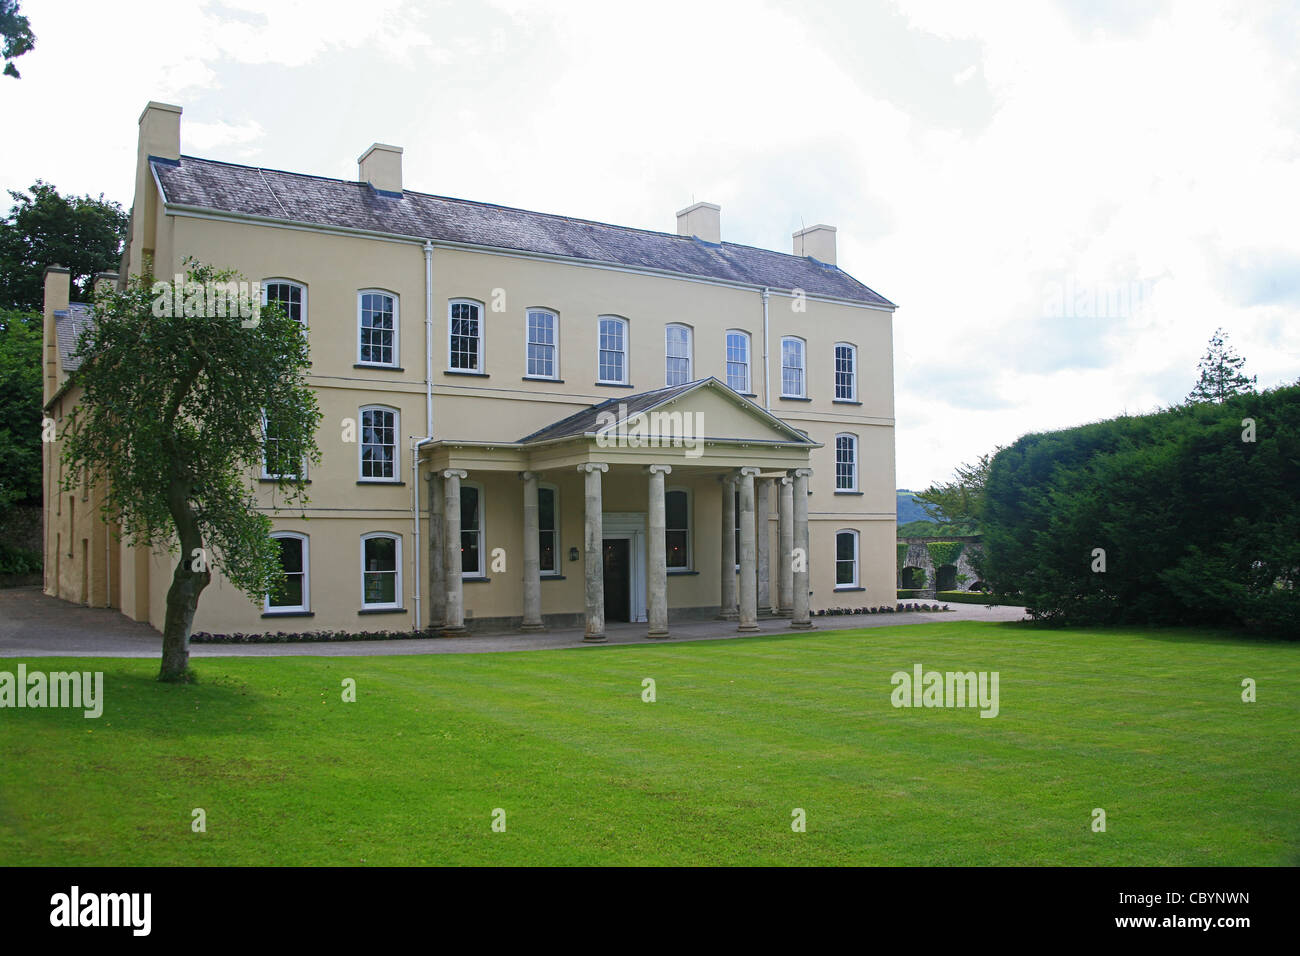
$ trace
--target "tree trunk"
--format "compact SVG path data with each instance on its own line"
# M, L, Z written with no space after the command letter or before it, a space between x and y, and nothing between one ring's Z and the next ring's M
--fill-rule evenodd
M197 517L188 502L188 489L183 482L176 481L169 489L169 505L181 545L181 552L166 599L166 612L163 633L162 660L159 681L182 682L189 680L189 646L193 621L200 594L210 581L206 554L203 550Z

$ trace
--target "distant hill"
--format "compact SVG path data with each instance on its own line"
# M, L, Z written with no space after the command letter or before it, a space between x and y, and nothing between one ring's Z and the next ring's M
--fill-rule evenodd
M919 503L914 500L915 492L905 489L898 489L896 493L897 499L897 523L901 525L916 521L924 521L931 522L935 520L927 515Z

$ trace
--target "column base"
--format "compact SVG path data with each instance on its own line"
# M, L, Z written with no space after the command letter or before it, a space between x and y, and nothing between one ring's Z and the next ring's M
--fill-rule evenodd
M671 636L667 629L661 631L653 630L649 631L646 635L648 639L653 639L658 640L667 639Z
M739 616L738 612L720 612L716 619L723 621L739 621Z
M440 631L439 636L444 637L458 637L467 636L469 632L467 627L463 626L444 626Z
M528 633L535 633L544 632L548 630L546 625L539 623L537 624L522 624L519 629L521 632Z
M793 607L780 607L775 611L775 616L783 618L791 618L793 614Z
M748 625L750 624L742 624L737 627L737 632L756 632L760 630L759 626L756 624Z
M807 622L801 622L791 621L790 627L794 629L804 630L805 629L814 629L814 626L811 621Z
M607 636L604 634L592 635L588 634L583 636L583 641L589 643L600 643L607 642Z

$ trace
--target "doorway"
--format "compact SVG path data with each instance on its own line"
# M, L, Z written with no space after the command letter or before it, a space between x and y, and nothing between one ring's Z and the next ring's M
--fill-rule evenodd
M630 542L628 538L604 538L603 544L604 590L605 617L607 621L629 622L631 618L630 586L631 582L630 567Z

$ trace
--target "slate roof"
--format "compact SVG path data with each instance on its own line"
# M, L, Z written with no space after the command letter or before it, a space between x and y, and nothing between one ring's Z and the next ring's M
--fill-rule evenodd
M579 437L599 430L598 426L608 427L608 420L602 424L600 417L603 413L615 413L620 421L626 421L651 410L695 389L711 385L728 391L739 401L755 409L764 416L774 417L747 399L733 392L715 376L631 395L615 397L577 412L517 440L516 444L523 444ZM811 445L817 444L805 438L801 441ZM793 431L790 426L780 422L782 426Z
M80 368L82 358L73 356L81 335L94 324L93 309L89 304L71 302L68 309L55 311L57 345L59 350L62 368L66 372L70 373Z
M333 226L585 260L769 287L782 290L803 289L806 293L891 308L895 305L842 270L813 259L732 243L712 244L699 239L409 191L398 195L377 192L369 184L279 171L184 156L177 162L150 157L167 203L324 226Z

